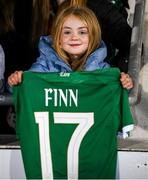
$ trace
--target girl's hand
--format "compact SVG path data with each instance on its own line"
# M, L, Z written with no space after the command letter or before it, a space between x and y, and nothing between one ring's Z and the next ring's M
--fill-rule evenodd
M8 78L8 84L11 86L17 85L17 84L21 83L22 79L22 75L23 71L15 71L15 72L11 74Z
M120 80L122 84L122 85L124 88L129 89L133 88L133 82L131 77L127 74L123 72L121 74Z

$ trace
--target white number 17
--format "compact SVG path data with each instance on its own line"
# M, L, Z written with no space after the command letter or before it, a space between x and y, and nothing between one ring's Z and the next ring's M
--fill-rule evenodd
M55 112L54 115L54 123L61 124L78 124L72 135L68 146L67 157L67 165L68 179L78 179L78 174L79 154L79 149L82 141L85 135L92 126L94 123L94 114L92 113L73 113ZM45 179L53 179L53 175L52 162L50 145L49 130L49 121L50 123L49 116L49 112L36 112L34 113L36 122L38 124L39 128L39 132L40 152L41 161L42 173L42 178Z

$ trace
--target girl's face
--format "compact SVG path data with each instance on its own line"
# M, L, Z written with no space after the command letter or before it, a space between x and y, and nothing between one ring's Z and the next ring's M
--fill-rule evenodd
M74 57L78 57L85 53L88 47L89 40L89 36L88 29L85 22L84 22L78 18L72 15L67 18L62 27L62 29L60 37L60 47L71 56Z

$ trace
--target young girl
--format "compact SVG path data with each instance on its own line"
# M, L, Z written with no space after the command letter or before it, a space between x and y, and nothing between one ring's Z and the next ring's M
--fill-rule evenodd
M109 68L109 66L104 60L107 53L105 44L101 39L101 33L98 21L92 11L85 7L70 7L60 12L56 19L53 27L52 36L42 37L39 44L40 56L32 66L29 71L40 72L48 72L46 73L27 73L30 74L51 75L45 80L52 80L54 85L54 90L61 90L63 95L62 87L65 89L69 88L79 87L78 91L80 92L79 101L80 106L70 105L61 107L61 104L57 107L56 103L50 104L49 108L45 105L38 106L40 100L46 98L39 96L43 93L39 91L40 87L43 91L46 89L44 85L38 84L38 78L34 77L30 77L33 81L29 84L24 72L24 82L19 86L14 88L15 102L17 122L17 134L19 134L21 148L24 148L23 153L24 165L27 179L75 179L114 179L116 172L116 158L117 150L116 145L117 129L119 129L119 122L122 118L120 113L121 109L126 113L125 119L132 119L126 114L130 114L126 95L125 101L121 98L121 94L115 90L120 89L125 92L119 84L118 75L114 83L111 75L104 71L111 78L107 83L107 88L101 75L101 70L99 75L91 76L94 80L90 79L88 84L78 76L79 83L75 83L76 76L63 83L63 80L57 88L58 83L52 75L65 74L77 75L82 73L47 73L50 72L62 72L85 71L93 71L88 74L93 75L97 69ZM9 85L14 86L22 81L22 71L17 71L8 78ZM132 88L133 84L131 79L127 74L121 73L121 82L123 86L128 89ZM41 117L41 122L50 122L49 126L44 124L39 131L37 127L38 117L33 118L36 113ZM83 142L87 142L80 147L80 145L85 133L89 127L93 128ZM58 122L54 121L59 118L60 122L64 121L64 126L59 130L56 129ZM49 116L47 118L41 113L47 113L49 109L53 109L48 113L53 115L55 119L51 121ZM52 151L50 148L48 138L53 139L56 145ZM101 95L101 99L97 97L95 91L106 92L106 88L108 90L106 94ZM38 140L38 131L43 132L40 136L44 143L40 145L40 140ZM34 155L35 161L30 162L30 156L32 159L32 154L27 152L31 150ZM37 105L37 109L29 105L34 100ZM122 99L127 108L125 111L119 99ZM98 85L101 81L101 88L95 87L94 81ZM80 117L81 114L90 116L92 117ZM72 126L67 128L67 124L75 123ZM87 91L90 87L94 87L93 91ZM48 157L50 152L52 152L52 158ZM106 106L102 100L102 96L105 100ZM92 103L95 105L92 113ZM60 117L54 116L60 112ZM38 151L39 146L44 151ZM76 122L77 128L73 131ZM96 81L96 76L101 79ZM53 135L48 132L48 127ZM32 167L35 167L36 171L32 170ZM38 94L34 93L36 88ZM60 99L59 96L53 100ZM44 146L47 141L47 148ZM112 99L114 93L116 97ZM114 107L112 109L110 113L110 107ZM18 97L24 97L20 100ZM106 136L105 140L101 138ZM89 99L87 96L92 95ZM87 102L84 100L86 96ZM95 117L97 119L94 124ZM89 126L92 122L93 126ZM34 154L34 147L36 152ZM101 114L105 111L104 115ZM52 129L51 124L54 126ZM52 90L50 88L46 90ZM117 82L118 86L115 85ZM48 87L50 86L48 82ZM23 86L25 84L28 86ZM27 89L28 91L23 91ZM37 95L32 95L32 93Z
M104 60L107 55L106 47L104 43L101 39L101 32L99 24L97 19L93 12L89 9L85 7L69 7L61 12L57 17L54 24L51 36L42 36L40 40L39 47L40 55L35 63L31 67L28 71L45 72L60 72L83 71L92 71L98 69L109 68L109 64L107 64ZM23 71L16 71L8 77L8 84L11 86L16 85L22 81L22 77ZM122 73L121 72L121 76L120 80L124 88L129 89L133 87L133 83L131 79L128 74Z

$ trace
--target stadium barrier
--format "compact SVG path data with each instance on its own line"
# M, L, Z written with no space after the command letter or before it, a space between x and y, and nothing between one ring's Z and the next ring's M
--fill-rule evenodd
M130 105L134 105L138 103L138 100L140 96L139 76L139 74L141 67L143 56L143 38L144 22L145 4L146 4L145 0L136 0L135 5L134 15L133 19L133 23L131 39L130 54L129 58L128 71L132 78L134 83L134 87L130 90L129 95L129 101Z

